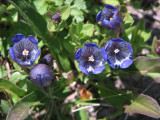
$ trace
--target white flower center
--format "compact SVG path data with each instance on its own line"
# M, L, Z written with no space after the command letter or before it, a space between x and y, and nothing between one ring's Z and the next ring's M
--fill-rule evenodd
M115 49L114 52L117 53L119 52L119 49Z
M22 55L26 56L29 55L29 51L25 49L24 49L22 53Z
M88 59L88 61L94 62L94 58L92 54Z

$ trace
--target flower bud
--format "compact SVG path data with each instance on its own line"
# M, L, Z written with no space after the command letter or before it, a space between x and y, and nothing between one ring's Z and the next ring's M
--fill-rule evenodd
M45 64L49 66L51 69L53 65L53 59L51 55L49 54L46 55L42 58L40 59L39 63L41 64Z
M39 65L35 65L30 72L30 79L32 82L33 83L38 86L41 87L46 87L50 85L52 81L53 77L53 73L52 69L48 66L44 64L37 64Z
M59 23L61 20L61 14L57 12L58 13L55 13L52 17L52 22L57 23Z

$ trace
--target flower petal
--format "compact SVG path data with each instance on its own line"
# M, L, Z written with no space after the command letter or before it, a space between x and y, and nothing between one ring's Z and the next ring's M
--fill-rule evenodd
M86 68L80 65L79 64L79 69L84 73L87 75L89 75L89 74Z
M98 74L102 72L105 68L104 64L103 66L100 66L96 68L93 72L93 74Z
M122 68L128 68L133 62L134 61L130 59L126 59L128 60L123 61L121 65L119 66Z
M105 7L108 9L113 9L114 11L118 11L118 9L114 6L110 4L105 4Z
M97 44L93 43L84 43L85 46L90 47L97 47L98 48Z
M24 38L26 37L22 34L18 34L16 35L12 38L12 42L15 43L19 42L19 41Z
M113 29L113 27L110 21L105 19L102 20L102 25L108 29L111 30Z
M101 15L102 11L100 11L97 15L96 21L98 22L101 21Z
M9 52L10 54L12 59L15 61L15 55L13 49L13 47L11 47L9 48Z
M36 45L38 45L38 41L31 35L29 35L28 38L30 41Z
M76 53L74 60L78 60L80 58L81 54L82 48L78 49L78 51Z

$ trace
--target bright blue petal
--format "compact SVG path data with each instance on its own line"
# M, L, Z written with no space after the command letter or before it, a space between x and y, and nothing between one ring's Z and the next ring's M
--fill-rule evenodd
M38 41L31 35L29 35L28 38L30 41L36 45L38 45Z
M133 60L129 59L128 59L124 61L123 62L120 66L122 68L128 68L133 62Z
M101 19L101 15L102 11L100 11L97 15L96 21L99 22Z
M81 54L82 48L78 49L78 51L76 53L74 60L78 60L80 58Z
M26 37L22 34L18 34L16 35L12 38L12 42L15 43L19 42L19 41L24 38Z
M79 69L84 73L87 75L89 75L89 74L86 68L80 65L79 64Z
M102 25L108 29L111 30L113 29L113 27L110 21L105 19L102 20Z
M106 9L111 9L115 11L119 11L118 10L115 6L109 4L105 4Z
M10 47L9 51L12 59L15 60L15 54L13 50L13 47Z
M98 48L97 44L93 43L84 43L85 46L90 47L94 47Z
M104 64L103 66L100 66L96 68L93 72L93 74L98 74L102 72L105 68Z

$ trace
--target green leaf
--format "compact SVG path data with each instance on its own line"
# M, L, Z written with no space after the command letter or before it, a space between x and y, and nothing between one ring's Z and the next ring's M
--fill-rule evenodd
M62 20L64 20L68 19L68 18L70 14L70 6L68 5L61 7L60 12L62 16L62 18L61 16Z
M71 4L73 0L65 0L65 4L69 4L70 5Z
M44 15L46 13L48 5L45 0L33 0L33 3L36 8L39 12L40 14Z
M149 96L143 94L139 95L134 101L132 101L130 105L125 105L125 113L132 115L132 114L136 113L145 115L151 117L156 118L160 118L160 107L156 100Z
M7 71L6 71L4 66L0 65L0 78L3 78L7 76Z
M85 20L84 19L83 12L77 8L72 8L71 11L71 15L75 17L74 18L77 22Z
M1 106L4 113L8 114L9 108L10 110L9 103L5 100L1 100Z
M24 0L7 0L13 5L14 5L21 15L28 23L31 27L32 25L33 30L41 37L43 37L43 33L45 33L47 29L46 26L47 25L46 22L42 16L36 11Z
M124 0L103 0L103 3L106 4L111 4L115 6L118 5L120 5L121 2L119 2Z
M63 4L63 0L51 0L54 1L56 6L61 6Z
M10 110L7 116L6 120L22 120L26 118L27 118L27 117L29 113L30 107L34 105L39 104L41 100L43 100L46 96L42 93L38 91L35 91L27 95L17 102Z
M88 110L84 109L82 110L81 110L75 113L75 115L77 119L78 120L89 120L89 114L88 116L87 111Z
M83 0L74 0L74 5L72 7L80 9L86 9L86 2Z
M58 57L60 61L61 65L64 70L64 71L69 72L67 71L71 70L70 63L69 59L67 58L65 54L60 55L59 53Z
M82 26L84 27L83 28L82 33L87 36L91 37L92 36L95 29L94 30L94 25L92 24L86 24Z
M132 17L129 13L126 13L124 18L123 19L124 22L122 26L124 30L130 27L134 22L133 18Z
M160 71L155 69L159 68L160 69L159 65L160 67L160 61L159 63L160 59L160 58L150 58L141 56L139 57L134 60L132 65L128 68L123 70L124 71L126 71L130 73L139 73L144 75L148 72L152 73L152 72L156 73L160 73Z
M10 81L15 84L21 80L27 79L25 78L29 75L23 75L18 72L14 72L14 74L13 72L9 79L9 81Z
M113 85L112 80L111 82L108 78L107 83L108 84L105 84L101 82L101 84L99 81L99 84L95 84L94 82L90 81L87 82L94 86L98 88L98 91L101 97L109 103L115 107L119 110L123 110L123 106L128 103L130 103L130 101L136 97L136 94L133 94L133 93L129 91L130 92L125 92L117 89L113 87ZM101 73L101 75L97 76L92 76L92 75L90 76L92 80L93 79L98 80L98 81L103 80L101 81L107 80L106 79L106 73L105 76L103 75L105 74ZM104 80L103 79L102 77L104 76L105 78Z
M117 88L112 87L112 85L110 84L106 84L108 85L103 86L105 85L95 85L99 90L100 96L102 97L108 102L117 108L117 109L122 110L124 105L134 98L132 93L130 92L125 92L115 89Z
M14 95L21 97L25 95L25 91L22 89L18 87L11 82L7 80L1 79L0 80L0 89L3 89L8 92Z
M145 42L150 38L151 34L151 32L149 31L142 31L141 33L141 37L142 37L144 42Z

